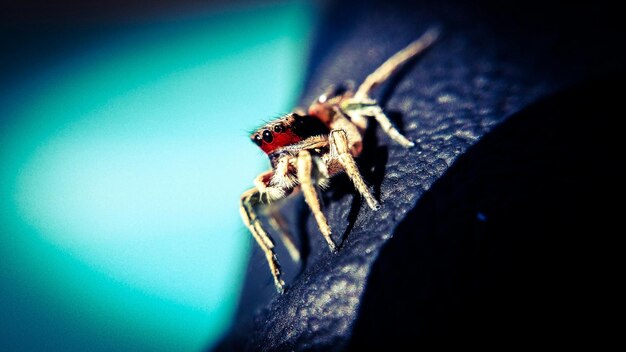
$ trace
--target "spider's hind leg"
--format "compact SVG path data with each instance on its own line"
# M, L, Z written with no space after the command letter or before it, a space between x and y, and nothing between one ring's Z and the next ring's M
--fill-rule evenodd
M350 98L342 103L342 108L350 117L352 122L359 126L363 131L367 126L367 117L373 117L377 121L385 133L394 141L406 148L412 148L415 144L400 133L393 125L382 109L374 100L368 99L360 101L353 98Z
M364 80L352 97L343 100L341 104L342 109L350 116L353 122L363 130L365 130L367 123L367 117L372 116L376 119L386 133L395 141L406 148L414 147L414 143L407 139L395 128L376 101L370 98L372 90L386 81L403 67L408 62L417 56L422 53L436 41L439 35L439 29L435 27L429 29L419 38L392 56Z
M399 144L406 148L410 148L414 146L414 142L410 141L395 128L380 106L374 105L367 108L363 113L367 115L373 115L376 120L379 124L385 133L393 140Z
M367 187L359 171L353 156L349 152L348 139L345 131L340 129L338 130L332 130L329 137L330 153L331 160L337 160L348 176L353 183L358 192L365 198L369 206L374 210L377 210L381 207Z
M432 27L416 40L392 56L364 80L353 96L358 100L362 100L368 98L372 90L389 79L394 74L400 70L405 64L423 52L436 41L439 36L439 29L436 27Z

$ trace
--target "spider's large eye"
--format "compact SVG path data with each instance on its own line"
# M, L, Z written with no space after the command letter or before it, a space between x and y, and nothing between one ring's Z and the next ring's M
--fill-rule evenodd
M280 133L284 131L284 129L282 125L278 124L273 127L273 131L277 133Z
M273 137L272 133L268 130L264 130L263 133L263 140L267 143L271 143L273 139Z
M253 139L252 139L254 143L258 145L259 146L261 146L262 142L262 137L260 135L256 134L257 135L254 135Z

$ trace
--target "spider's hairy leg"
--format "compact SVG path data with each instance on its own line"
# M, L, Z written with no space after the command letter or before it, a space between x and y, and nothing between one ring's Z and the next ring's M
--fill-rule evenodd
M369 97L372 90L383 83L402 68L406 63L421 53L436 41L439 35L439 28L430 28L423 35L403 49L392 56L364 80L352 97L345 99L342 103L342 108L351 118L353 122L364 131L367 125L367 120L366 116L373 116L381 126L387 135L395 141L406 148L414 147L414 143L405 138L392 124L388 118L374 100Z
M320 230L327 242L331 251L336 252L337 248L331 237L331 230L327 220L321 209L320 202L317 192L312 179L313 163L311 153L307 150L301 150L298 155L297 160L297 174L305 200L309 206L312 212Z
M412 148L415 144L400 133L392 124L388 117L384 113L381 107L377 105L375 105L368 108L365 112L369 114L373 115L376 120L380 125L384 132L393 140L399 144L406 148Z
M260 202L260 194L258 189L254 188L243 193L241 197L240 206L240 213L243 221L265 254L271 272L278 292L283 293L285 284L281 277L281 269L273 249L274 245L270 237L263 228L261 222L258 217L254 206Z
M403 65L421 53L437 40L439 33L439 28L430 28L416 40L400 51L395 54L386 61L377 69L365 79L363 83L359 87L354 95L355 100L363 100L368 98L373 89L384 82L389 79L389 77L401 69Z
M349 152L353 155L359 155L361 152L363 147L362 142L362 136L358 126L351 119L342 109L335 105L333 108L334 115L333 116L333 121L331 124L331 130L341 130L345 132Z
M363 130L365 130L367 126L367 117L374 117L386 134L394 141L406 148L412 148L415 144L402 135L393 125L382 109L375 101L370 99L362 101L357 101L352 98L348 98L342 104L342 109L350 118L351 122L358 126Z
M381 207L367 187L360 173L352 155L349 153L347 136L344 130L331 130L329 139L331 159L337 160L341 165L355 186L358 191L366 200L369 206L374 210L378 210Z
M270 226L279 234L281 239L288 251L290 255L294 262L298 262L301 257L300 252L296 246L293 239L291 235L287 230L287 224L285 220L279 211L275 208L269 210L270 211L268 219Z

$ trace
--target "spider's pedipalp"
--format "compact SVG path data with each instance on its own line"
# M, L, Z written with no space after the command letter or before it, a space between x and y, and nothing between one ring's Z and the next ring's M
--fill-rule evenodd
M301 150L298 155L297 162L297 174L306 203L308 204L312 212L321 232L328 244L331 251L336 252L337 248L331 236L331 230L327 220L321 209L320 200L312 179L313 163L311 153L307 150Z
M316 182L317 186L322 190L327 189L330 185L330 178L329 171L325 162L321 157L314 157L313 160L318 176Z
M347 134L342 130L332 130L329 137L330 147L330 154L331 160L337 160L343 168L346 173L355 186L357 190L366 200L369 206L374 210L377 210L381 207L367 187L360 173L352 155L349 152Z
M268 195L272 197L272 200L284 198L287 194L287 190L290 190L298 184L298 180L290 169L290 156L286 156L279 159L276 163L273 175L271 177Z

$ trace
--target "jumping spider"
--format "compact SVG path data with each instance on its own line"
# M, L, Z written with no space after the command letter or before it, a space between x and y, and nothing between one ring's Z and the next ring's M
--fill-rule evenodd
M277 289L280 293L284 292L284 282L281 278L281 270L273 248L274 244L257 215L256 206L262 203L284 198L300 189L331 251L336 252L338 248L331 237L331 229L321 208L317 188L326 189L332 176L345 172L359 192L374 211L381 207L365 184L354 159L362 150L363 135L369 118L373 117L389 137L404 147L409 148L415 144L405 138L391 123L379 105L369 97L371 90L385 81L408 61L432 44L438 36L438 30L431 29L405 48L394 55L368 76L355 92L347 91L333 94L332 89L312 103L307 112L297 111L270 122L253 133L250 138L269 156L272 169L262 173L254 179L254 187L241 195L240 211L243 221L265 254ZM268 218L270 224L281 236L293 259L298 261L299 253L290 237L285 231L283 222L278 212L270 210Z

